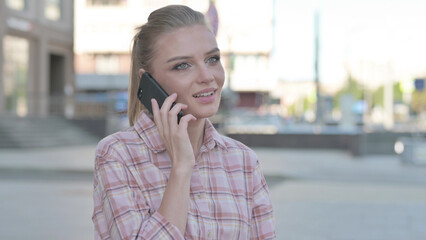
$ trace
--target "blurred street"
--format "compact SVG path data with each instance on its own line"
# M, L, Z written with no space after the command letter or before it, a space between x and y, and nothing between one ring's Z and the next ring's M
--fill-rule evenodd
M278 239L314 240L426 240L426 167L401 164L398 156L378 155L363 157L354 157L343 151L329 150L254 148L258 155L269 185L276 215ZM0 224L0 239L93 239L93 229L91 220L92 204L92 172L95 144L82 147L54 148L17 150L5 149L0 150L0 198L2 198Z
M83 240L93 238L92 210L93 172L96 143L102 138L129 126L128 113L132 113L132 91L137 69L140 54L134 51L146 43L148 49L159 49L158 44L167 32L152 31L152 41L143 42L145 32L135 34L135 27L145 24L153 10L171 4L183 4L205 14L221 53L214 52L215 66L223 66L224 80L215 79L221 103L217 113L209 118L219 132L255 148L269 188L275 212L277 239L292 240L426 240L426 77L425 44L426 0L366 1L265 1L185 0L142 1L132 0L32 0L0 0L0 207L0 240L43 239ZM164 88L175 91L184 102L203 88L192 72L186 90L174 89L169 80L160 81ZM203 42L198 41L188 49L184 40L181 47L173 47L177 55L187 57L188 66L193 67ZM189 113L196 113L191 105Z

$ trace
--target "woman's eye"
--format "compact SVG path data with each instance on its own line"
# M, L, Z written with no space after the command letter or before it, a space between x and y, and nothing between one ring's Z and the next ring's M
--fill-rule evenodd
M187 63L179 63L181 64L177 64L174 68L174 69L179 70L184 70L189 67L189 64Z
M220 59L220 57L218 56L214 56L212 57L211 57L207 59L207 63L214 63L219 61Z

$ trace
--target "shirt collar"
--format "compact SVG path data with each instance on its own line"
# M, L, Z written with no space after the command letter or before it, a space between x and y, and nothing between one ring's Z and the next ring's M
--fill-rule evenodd
M162 140L158 129L153 120L153 115L148 112L147 110L143 110L139 115L137 120L134 125L135 130L147 145L149 149L156 153L162 152L166 150L165 145ZM204 138L202 146L200 151L204 152L212 150L216 145L226 150L227 148L223 138L217 131L209 119L206 119L206 122L204 130Z
M227 147L224 140L222 135L219 134L209 119L206 119L205 127L204 132L204 137L203 144L201 148L201 151L207 151L211 150L216 146L218 146L227 151Z

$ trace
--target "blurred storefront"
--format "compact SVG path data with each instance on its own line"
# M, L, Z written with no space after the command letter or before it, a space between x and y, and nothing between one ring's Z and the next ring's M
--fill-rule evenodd
M74 72L73 67L73 1L53 0L0 0L0 65L1 69L0 80L0 114L14 115L19 117L56 115L69 117L73 115Z

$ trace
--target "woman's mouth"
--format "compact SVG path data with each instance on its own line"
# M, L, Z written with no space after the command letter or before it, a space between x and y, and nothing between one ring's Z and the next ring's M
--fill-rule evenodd
M216 90L218 89L206 89L204 90L199 92L193 95L193 96L198 103L200 103L205 104L214 102L214 101L216 98Z
M214 90L212 91L199 94L193 95L193 97L197 98L202 97L206 97L210 96L214 94Z

